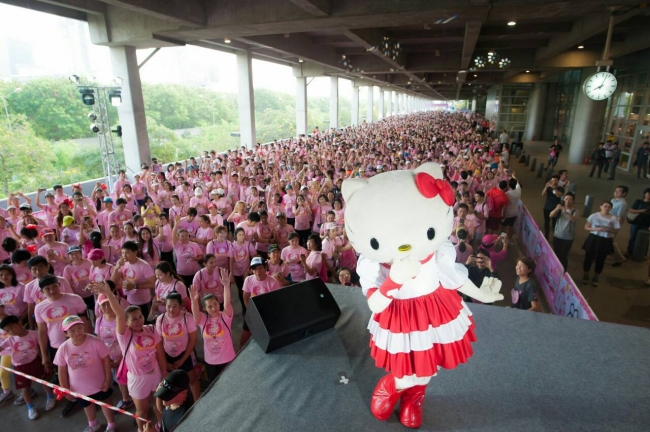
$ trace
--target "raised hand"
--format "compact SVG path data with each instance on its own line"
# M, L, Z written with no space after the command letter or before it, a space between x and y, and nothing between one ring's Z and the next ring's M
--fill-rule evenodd
M190 296L190 300L193 302L199 302L200 298L200 289L197 285L193 285L188 288L188 289Z

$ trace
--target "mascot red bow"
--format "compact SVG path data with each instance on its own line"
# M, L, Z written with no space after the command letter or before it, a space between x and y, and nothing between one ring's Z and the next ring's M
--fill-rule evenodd
M346 231L353 246L361 255L357 268L363 290L373 314L369 323L371 354L377 367L383 368L389 373L379 381L372 395L371 411L380 421L388 420L400 398L399 419L404 426L416 428L422 424L422 407L427 385L440 367L451 369L464 362L472 355L472 344L475 340L473 315L457 291L487 304L501 299L501 281L488 277L479 289L468 278L465 266L455 263L455 249L448 239L452 231L454 195L450 185L444 180L439 164L427 163L412 171L393 171L378 175L368 180L350 179L344 181L342 190L346 205L345 215Z

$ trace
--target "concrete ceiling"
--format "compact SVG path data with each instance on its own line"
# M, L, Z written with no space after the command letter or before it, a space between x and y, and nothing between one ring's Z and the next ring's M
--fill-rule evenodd
M89 21L93 43L112 46L131 45L141 48L176 46L190 44L228 52L250 50L255 58L291 65L300 73L334 75L353 79L357 85L377 85L437 99L461 99L484 93L490 84L547 80L570 68L593 67L602 55L611 14L616 17L610 52L615 68L629 67L634 53L650 48L650 11L643 2L624 0L436 0L246 0L0 0L1 2ZM495 64L474 70L474 59L493 51L511 60L510 66L503 70ZM376 50L385 36L401 43L402 53L394 60ZM355 66L351 71L343 66L342 55Z

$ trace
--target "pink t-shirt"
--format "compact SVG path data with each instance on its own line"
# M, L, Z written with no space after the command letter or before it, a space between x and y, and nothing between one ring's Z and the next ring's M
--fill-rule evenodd
M166 283L157 280L155 284L155 294L157 299L161 300L165 300L169 294L175 291L180 295L182 299L188 298L188 290L184 283L174 278L170 282ZM165 311L165 307L161 306L159 309L161 313Z
M117 338L122 352L126 351L125 360L130 375L141 376L151 374L157 371L160 372L160 367L157 360L156 351L156 346L161 342L161 338L151 325L144 326L142 332L134 333L127 327L123 335L117 334Z
M76 265L70 264L64 269L63 276L69 283L72 288L74 293L84 298L92 296L93 293L85 289L90 281L90 278L92 265L90 261L85 260L84 259L80 265Z
M109 350L102 340L90 334L86 334L85 340L80 346L75 346L71 340L66 340L58 349L55 357L53 363L58 366L67 366L68 375L70 390L85 395L92 395L101 391L105 381L105 372L102 360L109 356Z
M267 262L267 273L271 276L277 273L281 274L284 278L288 277L290 273L288 267L285 263L274 265L270 262Z
M222 242L217 242L217 240L213 240L207 245L206 252L209 254L214 254L216 258L217 262L217 266L220 268L229 269L229 260L232 255L232 251L230 242L227 239Z
M213 274L209 274L206 268L201 269L194 277L193 282L193 286L200 288L200 294L201 298L207 294L214 294L220 303L223 302L223 285L220 280L219 267L214 269Z
M289 244L288 239L288 235L296 230L290 225L287 224L283 227L277 226L274 231L275 235L275 239L277 243L280 248L286 248Z
M108 215L108 225L117 224L121 227L124 222L132 220L133 214L131 211L125 209L121 211L116 209Z
M55 242L51 247L47 244L38 249L38 255L42 256L48 259L48 260L53 267L54 271L57 276L63 276L63 271L67 265L66 263L62 262L54 261L49 259L47 251L51 249L56 257L67 257L67 251L68 245L64 243L60 242Z
M232 250L232 256L234 257L233 276L244 276L246 272L249 267L252 256L256 255L257 252L253 245L249 242L245 241L241 246L238 242L234 242L231 244Z
M25 285L23 300L26 303L32 303L37 304L45 300L46 300L46 296L42 292L39 287L38 280L34 280ZM61 293L73 294L72 289L68 283L63 277L57 276L59 283L60 287L59 289Z
M186 216L185 218L181 218L181 219L178 223L179 230L184 229L189 233L190 237L195 237L195 235L199 227L198 219L194 218L191 222L187 220Z
M263 294L282 288L278 281L273 278L268 274L264 280L258 280L255 275L248 276L245 280L243 286L243 291L250 293L252 297Z
M122 354L117 339L116 324L116 320L110 321L106 320L104 316L100 315L95 324L95 332L109 350L110 359L114 362L122 358Z
M19 283L25 285L34 279L30 271L27 267L18 266L16 265L12 265L13 268L16 273L16 277Z
M197 239L208 240L208 241L212 240L214 236L214 232L213 228L210 227L204 228L199 227L196 233L196 237ZM202 253L206 253L206 245L200 244L198 244L198 245L202 251Z
M245 235L245 240L249 242L253 242L253 236L256 232L257 231L256 226L249 226L247 221L244 221L236 225L236 228L240 228L244 229Z
M267 224L257 223L255 229L257 234L260 239L268 239L265 241L260 241L256 243L256 248L258 251L267 252L273 232L273 228L268 222Z
M166 312L157 318L155 327L156 331L162 338L164 351L171 357L178 357L184 353L189 343L189 334L198 330L192 314L182 311L177 317L171 318Z
M45 300L37 304L34 311L35 319L37 323L45 323L47 327L48 337L50 344L53 348L57 348L67 339L61 327L61 323L67 316L83 314L86 310L86 305L81 297L75 294L63 294L61 298L55 301Z
M111 264L105 264L103 268L92 266L91 268L89 280L93 282L102 282L106 280L110 280L113 272L114 268Z
M38 331L28 330L27 335L23 337L15 336L10 336L7 332L2 332L9 337L0 340L0 355L11 355L11 362L13 366L18 366L28 364L35 360L39 354Z
M306 208L307 204L305 204L305 207L297 207L295 213L295 223L294 228L297 230L305 230L310 229L310 223L311 217Z
M135 284L141 284L146 282L148 278L154 276L151 266L142 259L138 259L135 263L132 264L127 261L121 269L125 281ZM151 291L148 289L135 289L126 291L125 292L126 297L130 304L135 305L142 305L152 301Z
M235 353L230 329L232 328L232 316L228 316L221 312L218 317L214 318L210 317L206 314L202 314L198 325L202 332L204 345L204 354L206 363L213 365L228 363L234 359Z
M199 263L193 259L203 254L200 246L195 243L189 242L185 245L179 241L174 246L174 250L177 260L177 273L180 275L194 275L199 269Z
M293 208L296 204L297 199L295 194L291 195L290 196L288 193L283 196L282 201L284 205L285 209L285 214L287 218L294 218L295 216Z
M299 259L301 254L302 255L308 256L309 252L305 248L301 246L294 248L288 246L281 250L281 258L287 265L292 276L293 282L300 282L305 280L306 273L304 268L300 262L292 263L288 263L288 261Z
M318 272L314 275L310 274L306 272L306 280L318 279L324 272L323 266L326 264L323 261L323 257L322 252L316 252L312 251L309 255L306 260L307 265L312 268L315 268Z
M2 288L0 288L0 300L4 305L4 312L8 315L13 315L20 317L27 308L27 305L24 301L24 285L18 284L19 285Z
M166 237L164 241L161 241L157 239L154 239L154 243L158 249L162 252L170 252L173 250L172 241L172 227L168 224L166 224L161 227L164 236Z

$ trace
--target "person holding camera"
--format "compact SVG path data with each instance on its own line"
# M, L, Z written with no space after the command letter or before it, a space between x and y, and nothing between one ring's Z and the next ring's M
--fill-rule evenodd
M490 252L484 248L480 248L476 253L469 256L465 262L465 265L468 270L468 279L477 286L481 286L483 282L484 278L488 277L499 278L499 277L494 268L490 256Z
M553 238L553 249L558 259L562 265L565 271L567 271L568 263L568 255L575 237L575 225L578 218L577 211L573 206L575 197L573 193L567 192L563 198L563 202L559 203L554 210L550 212L550 217L556 220Z

